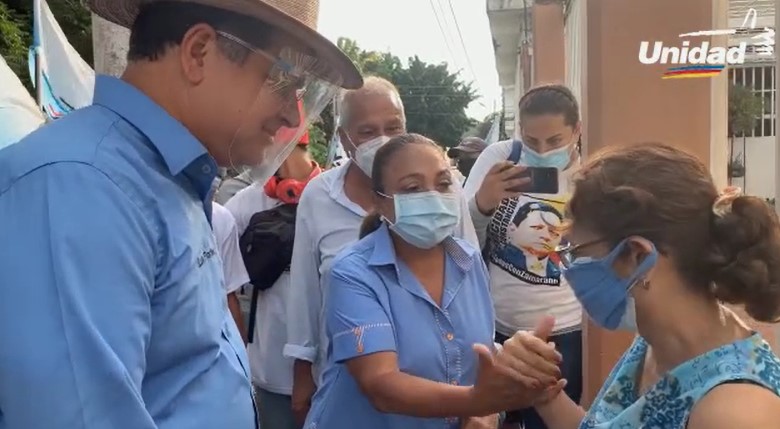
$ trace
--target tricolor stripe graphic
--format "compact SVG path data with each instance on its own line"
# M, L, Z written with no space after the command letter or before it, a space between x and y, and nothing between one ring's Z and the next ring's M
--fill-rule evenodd
M723 65L696 65L692 66L670 67L664 74L662 78L667 79L696 78L703 78L716 76L726 67Z

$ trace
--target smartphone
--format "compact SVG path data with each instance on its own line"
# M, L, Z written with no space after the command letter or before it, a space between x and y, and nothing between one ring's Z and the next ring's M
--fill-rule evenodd
M511 179L530 177L530 183L521 186L508 189L513 192L522 192L538 194L559 194L559 184L558 180L559 172L557 168L551 167L527 167L524 171L513 177Z

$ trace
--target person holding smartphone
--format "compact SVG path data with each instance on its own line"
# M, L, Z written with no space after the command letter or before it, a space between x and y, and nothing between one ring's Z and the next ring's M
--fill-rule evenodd
M576 402L581 396L582 360L581 327L582 309L569 285L561 274L554 250L562 241L561 230L563 214L569 191L568 181L572 171L579 165L581 126L578 102L570 90L563 85L545 85L530 90L519 101L518 138L492 144L483 151L472 168L464 189L473 221L484 252L490 275L490 286L496 312L496 341L501 344L519 330L532 330L538 320L546 315L554 315L556 322L551 340L563 356L560 372L568 381L565 392ZM542 429L547 427L533 409L508 412L504 428Z

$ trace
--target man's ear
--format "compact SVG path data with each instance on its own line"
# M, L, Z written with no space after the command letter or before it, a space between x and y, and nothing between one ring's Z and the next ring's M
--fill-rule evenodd
M215 54L217 36L213 28L205 24L197 24L188 30L183 37L178 49L184 74L191 84L196 85L200 83L205 77L206 69L205 64L207 56Z

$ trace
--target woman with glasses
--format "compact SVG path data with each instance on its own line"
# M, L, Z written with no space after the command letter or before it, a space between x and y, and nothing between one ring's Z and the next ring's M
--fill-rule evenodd
M507 376L509 370L494 365L492 356L494 316L486 269L477 248L452 236L461 217L459 196L444 152L431 140L417 134L404 134L392 138L377 150L372 169L372 185L376 201L376 212L366 218L361 229L361 240L341 253L333 263L325 316L330 347L322 385L316 394L305 428L312 429L375 428L394 429L439 428L497 428L499 411L512 407L529 405L546 393L543 389L527 390ZM552 360L556 357L552 346L548 346L546 356Z
M730 188L719 195L705 166L696 158L670 146L656 143L615 149L596 156L577 175L568 209L569 245L558 252L564 274L589 316L602 328L638 333L637 338L610 374L590 410L586 412L564 394L536 407L548 426L555 429L598 428L730 429L734 428L775 429L780 421L780 361L760 335L748 327L722 303L744 306L749 315L762 323L780 320L780 226L773 210L760 198L740 195L738 189ZM506 342L500 360L523 374L541 360L538 352L547 352L546 340L522 331Z

